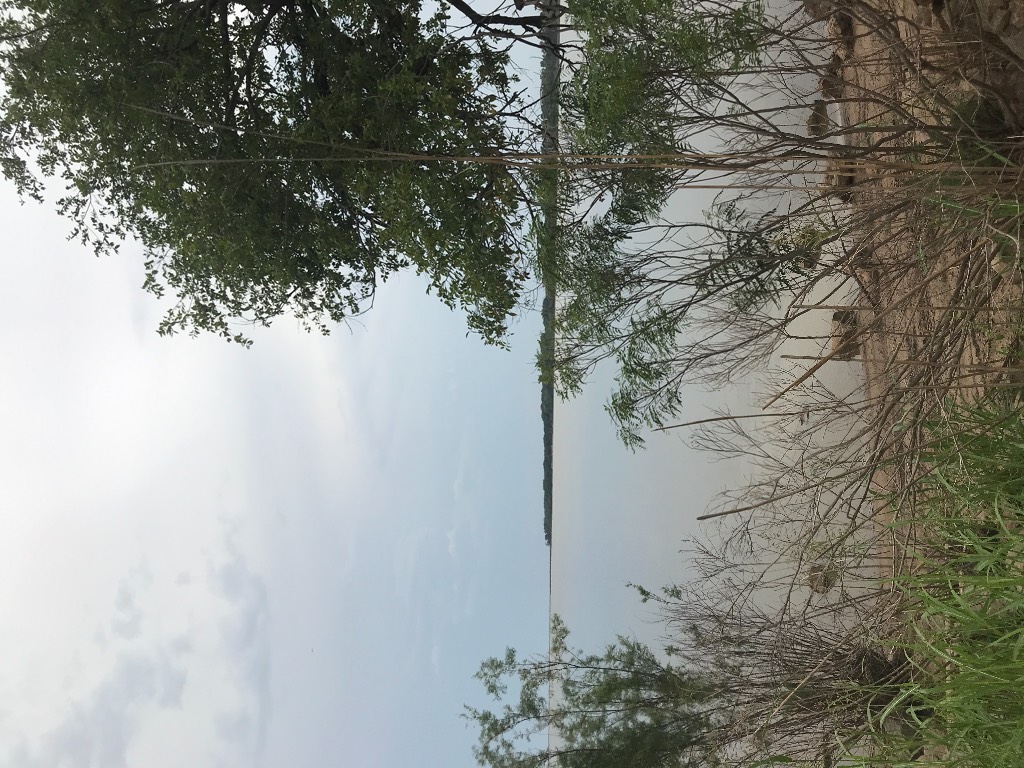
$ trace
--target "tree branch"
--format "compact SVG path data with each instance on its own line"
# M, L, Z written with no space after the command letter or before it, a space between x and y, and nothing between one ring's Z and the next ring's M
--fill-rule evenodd
M527 16L512 16L500 14L481 14L475 10L463 0L444 0L450 5L458 10L465 16L470 19L476 27L487 27L498 25L536 29L544 26L548 19L545 15L539 14Z

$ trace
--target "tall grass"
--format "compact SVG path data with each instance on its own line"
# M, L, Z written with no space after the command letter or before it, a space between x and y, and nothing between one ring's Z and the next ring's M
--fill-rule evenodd
M955 408L942 422L930 425L934 442L926 457L928 469L921 480L920 507L912 516L916 533L909 572L897 579L907 601L907 649L917 669L911 680L886 714L899 713L918 731L908 746L906 727L898 733L879 728L873 761L880 757L895 765L914 757L941 764L999 768L1024 764L1024 528L1024 422L1021 410L1009 402L989 400Z

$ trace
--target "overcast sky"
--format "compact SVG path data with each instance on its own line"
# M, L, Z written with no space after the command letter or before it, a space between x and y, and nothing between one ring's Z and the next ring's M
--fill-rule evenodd
M531 365L536 324L517 327L515 353L500 352L465 337L463 319L440 307L414 278L390 284L366 324L325 338L305 334L285 320L246 351L211 338L160 339L154 332L161 307L140 290L142 261L131 246L119 258L98 260L65 239L66 224L39 206L20 206L4 187L0 338L5 360L1 384L4 536L0 537L0 622L7 628L0 699L0 766L224 766L422 765L425 754L446 765L470 765L470 734L459 719L461 704L477 694L471 675L482 658L512 644L540 649L547 627L548 550L543 543L539 395Z
M157 337L160 303L141 291L142 263L131 244L117 257L98 259L65 237L68 225L45 207L20 204L6 185L0 194L5 236L0 287L4 483L0 484L0 625L7 627L0 690L0 768L116 766L471 766L473 734L459 718L463 703L482 703L472 675L481 660L511 645L532 653L545 650L548 616L548 550L543 540L539 392L532 363L540 320L528 315L515 328L511 353L485 347L411 275L389 283L363 324L321 338L282 320L247 351L213 338ZM616 632L651 634L650 616L623 585L630 580L656 587L685 573L679 540L724 478L688 458L676 436L656 441L641 455L625 452L601 408L609 386L599 382L582 400L557 410L555 604L588 647L611 640Z

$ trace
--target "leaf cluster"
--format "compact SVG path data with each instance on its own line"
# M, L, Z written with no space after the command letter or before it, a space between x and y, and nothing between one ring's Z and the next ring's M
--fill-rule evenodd
M741 208L735 200L719 205L709 216L720 243L710 256L708 269L699 276L698 289L709 293L724 293L727 301L737 312L748 313L769 305L778 305L781 293L794 289L805 276L817 266L823 244L828 240L828 234L810 227L792 229L776 211L755 216Z
M691 3L674 0L576 0L569 10L584 40L581 57L562 90L563 131L570 153L581 157L583 165L559 180L560 230L547 236L548 271L556 275L560 300L557 322L556 382L561 396L576 395L601 361L611 360L617 370L617 388L607 408L627 446L642 445L641 428L662 426L681 406L677 360L678 337L686 321L696 276L680 272L678 258L655 251L639 256L637 240L661 225L661 214L673 193L694 172L677 158L692 156L691 129L694 112L709 114L738 69L757 60L765 32L764 11L757 0L735 4Z
M714 686L695 673L661 659L649 647L623 636L599 654L586 654L567 645L568 631L557 616L553 621L549 656L522 661L512 648L502 657L485 660L477 676L492 699L507 702L495 711L468 708L467 717L481 729L475 754L480 764L492 768L529 768L552 765L574 768L682 766L699 765L703 738L713 723ZM509 697L510 686L517 688L517 695Z
M470 327L488 342L500 343L523 284L519 181L514 170L490 159L520 146L523 137L496 113L514 99L506 50L447 36L443 14L425 20L418 0L316 3L309 0L3 0L0 4L0 127L4 171L27 194L38 194L43 177L66 187L59 209L74 222L74 235L104 254L133 237L146 249L146 289L178 298L161 325L161 333L210 331L242 341L236 323L266 324L282 314L294 314L308 327L322 330L367 308L379 283L400 269L415 268L444 303L468 310Z

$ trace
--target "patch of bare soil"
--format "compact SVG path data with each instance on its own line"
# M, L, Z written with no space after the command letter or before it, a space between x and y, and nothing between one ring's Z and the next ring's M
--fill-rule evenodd
M822 100L837 105L842 124L825 179L836 205L846 206L853 225L847 244L846 270L859 286L838 330L834 326L833 351L836 358L860 356L876 412L878 434L873 461L886 466L872 481L877 519L883 525L914 505L914 480L926 471L921 461L925 422L940 420L950 404L998 391L1012 398L1024 382L1024 300L1021 270L1022 200L1024 159L1024 3L1019 0L839 0L834 3L806 2L807 13L825 21L836 51L820 84ZM889 567L899 570L904 562L897 543Z

